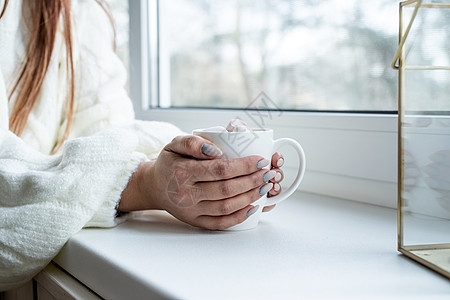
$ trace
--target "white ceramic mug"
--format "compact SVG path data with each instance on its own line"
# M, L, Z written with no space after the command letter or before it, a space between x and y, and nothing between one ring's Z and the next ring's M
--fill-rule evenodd
M257 211L250 216L243 222L228 229L229 230L243 230L255 228L258 224L263 208L270 205L276 204L287 198L296 191L302 180L305 172L306 162L304 151L300 144L296 141L290 138L281 138L273 141L273 129L253 129L253 132L214 132L201 129L192 131L194 135L200 136L212 142L220 148L224 154L221 158L240 158L252 155L259 155L270 161L273 155L281 146L286 145L292 146L297 152L299 159L299 168L295 179L289 188L283 189L281 193L275 196L268 198L266 194L256 201L251 204L254 206L259 205ZM265 168L269 169L270 165Z

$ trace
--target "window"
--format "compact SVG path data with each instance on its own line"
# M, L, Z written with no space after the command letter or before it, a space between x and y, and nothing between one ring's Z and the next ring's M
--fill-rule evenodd
M160 89L160 93L153 95L152 107L190 107L245 108L262 93L271 100L276 108L292 110L349 111L395 111L397 106L397 73L388 66L397 47L398 33L398 2L394 0L372 1L349 1L329 0L318 2L303 0L262 1L250 0L215 1L191 0L153 1L148 6L149 14L155 21L149 23L158 39L149 40L154 46L151 54L158 79L154 81L155 89ZM425 63L433 65L448 65L449 57L447 51L450 34L445 28L449 10L432 10L423 8L415 22L422 27L414 27L409 37L408 64L421 66ZM447 110L446 92L435 94L436 90L448 90L448 72L433 72L434 77L424 72L408 71L408 82L418 110ZM116 27L117 52L128 69L129 65L128 29L129 23L128 2L118 0L107 0L112 10ZM426 100L428 94L433 94L433 104Z
M397 117L392 112L396 109L397 93L397 73L390 69L390 62L396 49L398 37L398 2L393 0L367 1L346 1L242 0L238 1L188 0L159 1L155 0L129 0L130 22L130 92L134 103L137 118L172 122L187 132L197 128L226 124L229 119L237 117L255 125L273 128L278 137L291 137L300 141L307 154L307 170L301 190L395 207L396 203L397 136ZM251 115L259 110L261 102L265 103L266 116L256 125ZM284 153L288 157L284 169L288 179L295 168L296 161L291 160L288 152ZM238 44L235 35L241 35ZM379 114L380 110L391 113Z
M298 110L395 111L397 106L397 73L389 67L398 42L398 0L365 1L353 0L330 0L320 1L298 0L278 0L274 1L246 0L213 1L201 0L174 0L170 1L159 1L159 17L160 107L201 107L244 108L263 91L281 109Z

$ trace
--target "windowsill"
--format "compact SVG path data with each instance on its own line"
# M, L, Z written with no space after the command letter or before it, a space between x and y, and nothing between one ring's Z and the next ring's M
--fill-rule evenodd
M138 214L132 219L112 229L85 229L70 239L55 261L68 272L101 296L108 299L147 298L154 296L189 299L312 298L324 297L337 298L363 298L368 296L404 298L420 295L449 295L450 287L445 278L401 255L396 250L396 211L392 209L311 194L298 193L290 199L280 204L274 211L264 215L259 227L254 230L238 232L211 232L194 228L180 222L164 212L145 212Z

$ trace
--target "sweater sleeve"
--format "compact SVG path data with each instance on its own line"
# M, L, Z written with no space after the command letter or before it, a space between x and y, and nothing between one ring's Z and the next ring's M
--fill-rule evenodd
M48 263L59 251L67 240L89 222L102 206L110 206L112 212L131 175L143 159L143 155L132 151L136 148L137 137L122 129L110 129L90 137L74 139L66 143L60 155L46 156L30 148L18 137L6 130L0 130L0 291L10 289L27 281ZM114 218L109 218L110 225Z

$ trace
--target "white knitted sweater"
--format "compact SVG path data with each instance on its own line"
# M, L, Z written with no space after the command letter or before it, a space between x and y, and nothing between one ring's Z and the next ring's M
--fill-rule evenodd
M108 227L116 225L115 208L130 177L141 161L155 157L166 143L182 132L168 123L135 121L131 103L123 87L126 81L126 71L112 48L112 28L105 13L94 0L84 0L72 1L72 6L76 83L76 105L70 137L58 155L48 155L55 144L62 136L65 126L64 100L67 93L64 33L62 29L58 31L51 63L43 85L39 100L29 117L27 125L21 139L8 130L9 114L16 95L8 102L7 96L23 60L29 33L22 17L21 0L9 1L5 16L0 21L0 291L10 289L27 281L46 265L59 251L68 239L82 228L88 226ZM0 0L0 11L5 1Z

